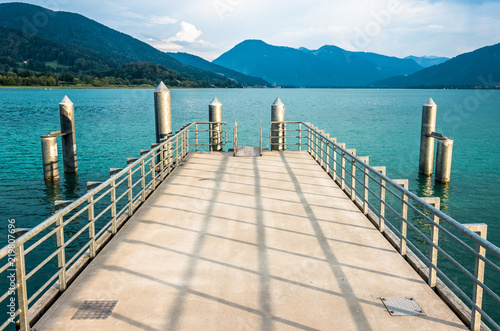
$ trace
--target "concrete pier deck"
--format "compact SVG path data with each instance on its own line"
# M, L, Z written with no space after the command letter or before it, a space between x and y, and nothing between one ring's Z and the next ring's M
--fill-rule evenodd
M228 153L190 153L183 165L174 171L49 310L35 326L36 331L49 330L354 330L444 330L467 329L452 312L422 280L306 152L265 152L263 157L237 158ZM390 316L379 297L413 297L422 308L426 316ZM79 319L74 315L86 300L112 301L116 303L109 317L96 315L86 319Z

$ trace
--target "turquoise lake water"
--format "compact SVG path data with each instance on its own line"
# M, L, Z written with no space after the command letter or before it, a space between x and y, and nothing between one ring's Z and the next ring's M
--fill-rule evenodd
M224 149L232 148L231 134L234 121L238 119L238 145L259 145L259 125L262 120L265 135L268 134L271 105L278 95L286 106L286 120L310 122L357 151L357 155L370 157L370 165L386 165L389 178L409 178L411 191L420 195L441 197L442 210L461 223L488 223L488 240L500 247L500 214L498 210L500 195L500 91L482 90L409 90L317 89L176 89L171 91L173 126L175 130L187 122L208 121L208 105L215 95L223 105L223 119L227 124L229 143ZM148 149L155 140L153 90L84 90L0 89L0 206L0 243L6 244L8 219L16 219L16 227L33 227L52 215L54 199L70 200L85 194L87 181L103 181L109 177L109 168L125 167L127 157L138 157L140 149ZM49 187L44 184L42 170L40 136L60 129L58 104L66 94L75 104L76 138L78 150L78 176L61 175L59 187ZM421 113L422 106L431 96L438 106L437 131L454 139L453 162L450 185L437 184L418 175L418 160ZM500 316L499 310L492 315ZM60 163L63 155L59 152ZM264 148L269 142L264 140Z

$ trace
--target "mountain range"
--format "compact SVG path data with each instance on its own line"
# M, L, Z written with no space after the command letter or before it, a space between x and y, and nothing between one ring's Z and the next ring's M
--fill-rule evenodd
M500 44L484 47L469 53L462 54L452 59L433 57L408 57L403 59L372 53L347 51L338 47L326 45L316 50L311 50L304 48L297 49L270 45L260 40L245 40L213 61L213 63L238 71L248 75L260 77L276 85L307 87L373 87L396 88L413 88L450 87L459 88L486 87L490 88L500 86Z
M317 50L309 50L304 48L298 49L270 45L260 40L246 40L236 46L213 61L216 64L248 75L260 77L273 84L288 86L315 87L355 87L364 86L372 82L399 75L413 73L424 68L411 59L401 59L372 53L356 52L350 52L335 46L324 46Z
M163 78L175 86L208 87L272 86L307 87L381 87L385 88L474 87L500 87L500 44L484 47L451 59L439 57L414 57L399 58L366 52L352 52L329 44L315 50L270 45L260 40L245 40L211 62L195 55L184 53L165 53L139 40L78 14L50 10L42 7L21 3L0 3L0 72L8 72L17 68L29 70L33 73L51 70L61 73L67 71L81 78L85 75L99 77L108 75L125 80L150 84ZM42 24L35 20L36 17L46 17Z

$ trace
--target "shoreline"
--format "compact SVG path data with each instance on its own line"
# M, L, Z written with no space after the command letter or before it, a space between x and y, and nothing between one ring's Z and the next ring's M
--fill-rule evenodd
M301 87L285 86L263 87L189 87L174 87L166 86L170 89L245 89L249 88L254 89L268 89L272 88L279 89L356 89L363 90L361 89L380 90L392 90L390 89L399 90L500 90L500 87ZM123 85L105 86L98 87L96 86L53 86L49 87L41 86L0 86L0 89L37 89L41 90L60 89L157 89L153 86L127 86Z

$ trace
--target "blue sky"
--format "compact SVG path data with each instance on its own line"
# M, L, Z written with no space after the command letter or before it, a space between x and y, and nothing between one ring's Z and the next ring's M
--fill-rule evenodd
M212 60L245 39L260 39L275 45L316 49L326 44L338 46L350 50L369 51L398 57L431 55L452 57L485 46L500 43L500 1L441 0L272 0L70 0L19 0L53 9L79 13L117 30L131 35L164 51L184 51Z

